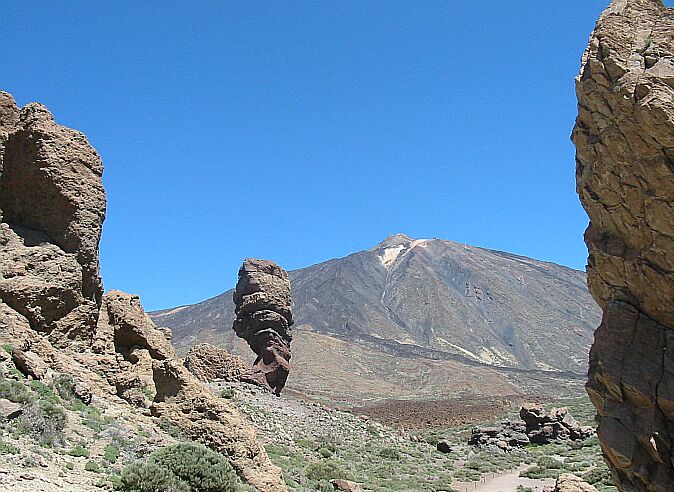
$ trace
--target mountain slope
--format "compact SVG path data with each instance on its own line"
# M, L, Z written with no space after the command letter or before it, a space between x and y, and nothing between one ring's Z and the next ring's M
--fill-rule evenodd
M587 354L594 330L600 321L599 310L587 291L585 274L568 268L506 253L479 248L437 239L415 240L403 235L394 235L372 249L291 272L296 330L313 332L380 349L385 346L397 353L434 354L439 357L521 369L568 371L580 374L586 372ZM233 306L230 290L199 304L151 313L155 323L172 328L175 344L180 351L202 340L226 346L236 352L238 343L232 332Z

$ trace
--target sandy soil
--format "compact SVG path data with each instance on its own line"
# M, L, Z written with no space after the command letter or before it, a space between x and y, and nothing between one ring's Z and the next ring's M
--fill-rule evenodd
M528 487L535 491L541 492L545 486L555 485L555 479L531 479L518 476L521 471L527 469L531 465L526 465L520 467L513 471L500 474L488 474L484 482L472 482L468 483L458 482L453 483L451 487L460 492L515 492L518 486Z

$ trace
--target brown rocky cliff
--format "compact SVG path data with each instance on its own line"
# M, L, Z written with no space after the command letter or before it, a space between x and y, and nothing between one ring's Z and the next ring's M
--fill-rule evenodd
M114 290L103 295L99 269L98 246L105 213L106 200L101 180L102 162L83 134L56 124L51 114L41 105L33 103L19 110L11 96L0 91L0 342L13 346L12 356L17 367L27 375L48 382L59 373L73 376L79 393L88 399L94 396L116 405L150 408L153 415L166 419L194 440L202 442L227 456L239 475L262 492L281 492L287 490L279 469L272 464L261 445L257 443L253 429L228 402L216 397L181 365L175 356L167 330L156 327L144 311L138 297ZM150 402L149 394L157 395Z
M600 417L598 432L605 456L621 490L671 491L674 486L674 207L674 10L665 8L660 0L616 0L602 14L590 39L576 83L579 113L573 135L577 151L577 190L591 221L585 236L589 251L588 281L591 292L604 311L591 353L587 389Z

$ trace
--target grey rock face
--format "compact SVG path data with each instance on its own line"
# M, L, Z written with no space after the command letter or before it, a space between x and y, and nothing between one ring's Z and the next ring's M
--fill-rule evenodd
M674 86L674 10L665 8L661 0L620 0L612 3L600 17L583 58L581 73L577 78L578 116L573 134L576 151L578 193L591 221L585 236L589 251L588 276L590 291L602 308L604 314L591 351L587 390L600 416L598 432L603 451L620 489L627 491L671 491L674 481Z

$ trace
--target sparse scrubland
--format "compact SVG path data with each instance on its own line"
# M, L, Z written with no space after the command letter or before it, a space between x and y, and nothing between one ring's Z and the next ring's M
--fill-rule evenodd
M542 445L531 445L509 452L491 448L480 448L467 445L472 425L412 432L394 429L365 417L286 397L277 398L242 384L216 385L254 424L273 462L283 470L286 482L291 489L298 492L319 491L332 491L331 479L344 479L362 483L365 488L376 492L393 491L437 491L464 490L463 485L490 479L496 474L519 472L523 478L540 479L554 479L561 473L574 473L601 490L614 491L595 436L584 441ZM550 406L566 406L583 425L593 424L594 409L585 396L552 402ZM518 418L519 407L514 406L497 420ZM452 452L440 453L436 444L441 441L446 442Z

